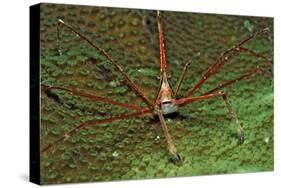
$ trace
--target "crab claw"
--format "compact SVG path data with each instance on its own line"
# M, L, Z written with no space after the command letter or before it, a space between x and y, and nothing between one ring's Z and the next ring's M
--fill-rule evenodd
M178 153L174 152L170 152L169 155L169 161L172 161L170 162L176 163L180 161L181 159L180 155Z
M237 133L238 139L240 144L243 144L244 142L244 134L242 130L241 130Z

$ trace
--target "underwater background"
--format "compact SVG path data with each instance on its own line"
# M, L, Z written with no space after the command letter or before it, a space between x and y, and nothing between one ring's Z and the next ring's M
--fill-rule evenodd
M243 127L245 140L241 146L236 137L236 125L221 98L208 99L188 104L180 108L178 116L165 118L170 133L182 159L178 165L169 161L166 141L158 119L150 115L86 127L66 140L57 144L47 152L41 153L41 184L97 181L120 180L215 174L252 172L273 170L273 78L265 74L257 74L247 79L234 84L224 89ZM69 88L78 88L82 91L114 100L145 107L145 103L129 89L111 64L93 48L65 28L61 30L61 40L57 40L57 29L58 19L62 19L103 49L115 60L150 99L154 101L159 85L160 65L158 35L156 11L54 4L41 4L40 43L41 63L41 83L45 85L58 86ZM179 97L183 96L197 82L208 67L213 64L220 53L238 43L256 31L269 27L271 32L258 37L244 46L260 52L269 59L273 60L273 18L205 14L161 11L167 66L167 70L170 75L169 82L172 88L175 89L185 63L200 51L200 55L188 69L183 85L179 92ZM41 149L58 139L71 129L84 121L107 118L130 112L131 110L79 97L63 91L54 90L48 93L41 90L41 112L40 143ZM236 78L247 70L258 65L268 71L272 72L273 66L258 58L243 53L229 60L217 74L209 78L203 86L193 95L197 96L217 86L224 81Z

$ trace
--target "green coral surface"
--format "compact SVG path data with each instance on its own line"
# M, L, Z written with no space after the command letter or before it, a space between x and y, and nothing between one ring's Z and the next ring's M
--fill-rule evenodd
M58 143L48 151L41 153L41 183L46 184L97 181L120 180L213 174L254 172L273 170L273 78L266 74L256 74L250 78L236 83L224 89L243 127L245 138L244 144L240 145L237 140L235 123L221 98L214 98L191 103L180 108L178 117L165 117L170 133L182 159L177 165L169 161L166 141L159 122L153 115L149 115L86 127L64 141ZM80 91L143 107L147 105L124 84L123 79L111 64L93 48L65 28L61 28L59 41L57 37L58 19L62 19L103 49L115 60L141 89L149 99L154 100L159 86L160 64L156 11L52 4L42 4L40 29L41 41L41 83L45 85L60 86L68 88L78 88ZM169 83L175 89L185 63L197 53L201 54L188 69L186 77L177 97L182 97L198 81L205 70L214 63L219 54L253 33L268 26L271 32L258 37L244 46L262 52L268 59L273 59L273 18L170 12L162 12L162 17L168 74L170 74ZM112 117L133 111L116 106L79 97L65 91L53 90L48 93L41 90L41 149L58 139L74 127L85 121ZM213 76L193 95L197 96L225 81L237 77L249 69L258 65L267 71L272 72L273 66L259 58L242 53L227 62L217 74Z

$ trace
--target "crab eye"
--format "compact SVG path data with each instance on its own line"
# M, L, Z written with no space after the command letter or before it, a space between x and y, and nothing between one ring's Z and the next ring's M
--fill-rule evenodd
M167 73L167 77L169 80L172 76L171 75L171 73Z

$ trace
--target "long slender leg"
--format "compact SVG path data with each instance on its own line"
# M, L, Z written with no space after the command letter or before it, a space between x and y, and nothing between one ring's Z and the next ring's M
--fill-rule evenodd
M200 100L217 97L220 96L222 97L225 103L228 110L232 117L235 121L237 130L237 134L239 142L241 145L244 141L244 137L242 129L240 122L237 117L236 113L234 112L230 103L227 98L226 94L223 92L219 92L214 94L210 94L194 97L189 97L176 100L174 102L179 105L182 105L193 102Z
M206 95L212 93L233 84L238 82L239 81L246 79L252 76L257 73L261 70L259 67L256 67L256 68L248 70L245 74L241 75L237 78L227 81L221 84L213 89L210 90L202 94L202 95Z
M49 144L42 149L41 152L45 152L49 150L49 149L53 147L58 143L62 141L64 141L84 127L89 126L93 126L98 124L112 122L114 121L128 118L138 116L149 113L153 112L152 111L151 109L145 109L145 110L138 112L133 113L125 114L119 116L108 118L105 119L88 121L80 123L81 124L77 126L72 129L64 134L64 135L52 143Z
M253 68L247 71L243 74L236 78L231 80L229 80L221 84L218 85L220 86L215 87L215 88L203 93L202 95L206 95L212 93L235 83L239 82L239 81L247 79L256 74L260 72L265 74L270 77L272 77L272 74L269 72L264 70L258 66L255 68Z
M244 141L244 136L242 128L239 120L236 114L233 110L231 105L225 93L223 96L222 96L225 103L229 112L234 120L235 120L237 132L238 140L239 138L239 142L241 145Z
M126 103L121 103L123 102L116 101L103 97L97 96L90 94L82 92L81 92L77 89L72 89L66 88L59 86L49 86L42 84L41 83L41 87L46 88L48 90L60 90L69 92L78 96L84 97L94 101L99 101L112 104L114 105L121 106L127 108L136 110L141 111L145 109L137 106L131 105L130 105Z
M185 65L179 80L178 84L174 93L175 96L177 96L177 94L182 84L186 74L188 66L190 66L193 61L194 58L199 56L200 54L199 52L189 60Z
M174 103L178 105L183 105L196 101L206 99L215 97L219 96L223 96L224 94L224 92L220 92L213 94L209 94L193 97L184 97L180 99L173 100L173 104Z
M187 67L191 64L192 61L190 61L186 63L183 70L178 84L174 93L175 95L176 97L177 95L177 94L182 84L185 77L187 71Z
M124 71L119 64L115 61L102 49L93 43L85 36L76 30L71 26L63 21L64 20L59 19L59 26L61 25L66 27L67 28L72 32L88 43L90 45L96 49L100 54L107 58L107 59L117 70L124 78L128 87L132 89L137 95L141 97L146 104L151 108L153 108L153 104L144 94L139 88L129 77Z
M267 59L264 55L251 49L246 48L244 47L240 47L240 50L250 54L251 55L255 56L264 60L266 60L264 61L270 65L273 65L273 62L272 61Z
M167 142L168 148L170 155L169 157L171 161L175 162L180 160L180 157L172 140L171 136L168 131L168 127L167 126L164 118L161 112L159 111L158 110L157 114L159 118L162 128L163 131Z
M237 45L225 51L217 58L216 63L210 66L207 71L203 74L198 82L187 92L186 97L188 97L192 95L210 76L215 74L218 70L220 68L231 58L236 55L244 51L245 48L241 48L242 45L254 38L260 35L269 31L269 28L264 28L264 29L255 33L249 37L242 41Z

